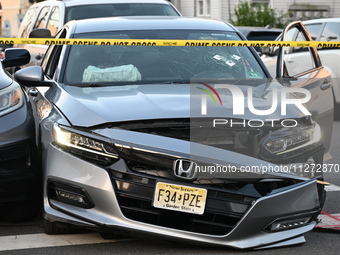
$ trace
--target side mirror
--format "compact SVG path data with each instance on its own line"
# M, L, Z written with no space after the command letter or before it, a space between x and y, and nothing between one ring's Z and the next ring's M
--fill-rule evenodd
M14 75L14 79L21 85L28 86L28 87L35 86L33 87L40 86L50 86L52 82L46 81L44 79L44 74L43 70L41 66L31 66L24 68L17 71Z
M35 28L37 29L33 29L29 34L29 38L50 38L52 37L51 34L50 30L45 28Z
M2 59L2 64L4 68L11 67L20 66L28 64L30 62L31 56L29 52L25 49L15 48L10 48L5 50L5 56L3 60Z

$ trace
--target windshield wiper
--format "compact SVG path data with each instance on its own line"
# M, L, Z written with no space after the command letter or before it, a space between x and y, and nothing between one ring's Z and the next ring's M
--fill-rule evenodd
M163 84L190 84L190 81L186 80L176 80L174 81L172 80L168 81L164 81L156 82L154 83Z
M84 86L88 87L96 87L111 86L115 86L120 85L122 84L117 84L106 82L108 83L102 82L91 82L93 83L88 83L90 84Z
M125 81L121 82L93 82L88 84L84 84L84 87L97 87L112 86L116 86L133 85L139 85L140 83L133 81Z
M168 81L132 81L114 82L94 82L86 84L82 84L81 87L95 87L114 86L135 85L139 85L156 84L190 84L190 81L184 80L170 80Z

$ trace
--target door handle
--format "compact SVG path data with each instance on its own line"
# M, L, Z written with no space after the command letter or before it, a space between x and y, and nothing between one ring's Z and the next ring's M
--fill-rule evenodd
M326 80L324 80L323 84L321 86L321 90L325 90L329 89L332 85L332 81L331 83L327 78Z
M287 61L289 63L293 63L295 61L291 58L288 58Z

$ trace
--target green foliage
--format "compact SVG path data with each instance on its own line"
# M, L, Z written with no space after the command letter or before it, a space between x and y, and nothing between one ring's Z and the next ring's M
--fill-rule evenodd
M269 25L272 27L283 28L286 24L286 18L289 14L278 13L267 5L257 5L253 6L252 2L248 1L243 1L235 7L234 11L235 11L236 20L232 20L233 25L238 26L258 26L263 27Z

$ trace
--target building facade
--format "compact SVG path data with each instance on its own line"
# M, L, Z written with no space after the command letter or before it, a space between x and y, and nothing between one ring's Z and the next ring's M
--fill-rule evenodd
M319 18L325 18L340 17L340 0L307 0L250 0L254 5L259 4L265 4L279 12L290 13L289 18L290 21L299 20L305 20ZM170 0L179 10L184 16L190 16L220 19L230 22L235 18L234 9L242 0Z
M31 4L30 4L28 0L0 0L0 5L1 33L1 37L15 37L17 34L20 23L21 22L24 15Z
M305 20L324 17L340 17L340 1L338 0L286 0L248 0L255 4L265 4L278 11L285 13L290 12L289 20ZM237 5L244 0L169 0L175 5L184 16L189 16L219 19L230 22L235 18L234 10ZM0 0L0 15L1 29L0 33L1 37L16 37L20 23L30 4L29 0Z

